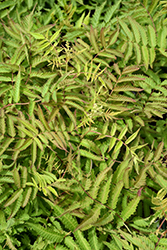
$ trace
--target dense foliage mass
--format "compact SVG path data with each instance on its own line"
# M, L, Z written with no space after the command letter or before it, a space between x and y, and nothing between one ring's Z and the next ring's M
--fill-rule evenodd
M166 194L167 190L167 115L167 75L166 71L167 59L167 6L166 1L150 0L105 1L63 0L40 0L36 1L30 0L7 0L0 3L0 155L0 249L43 250L101 250L105 249L118 250L124 249L129 250L159 250L167 248L166 230L165 226L167 206Z

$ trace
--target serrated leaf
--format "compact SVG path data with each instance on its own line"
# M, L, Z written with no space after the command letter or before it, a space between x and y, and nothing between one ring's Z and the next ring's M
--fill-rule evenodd
M0 109L0 132L3 136L5 134L6 130L5 115L4 109Z
M0 204L8 198L9 196L13 191L12 192L11 188L7 188L0 196Z
M104 161L102 158L93 154L92 153L82 149L79 149L80 155L85 157L88 158L89 158L96 161Z
M0 90L0 96L4 94L6 92L12 88L12 86L3 86L5 87L1 87Z
M114 62L113 67L115 71L118 75L121 75L121 72L117 63L115 63Z
M17 148L13 149L17 152L18 150L19 152L24 150L32 144L33 140L30 138L28 138L22 145Z
M117 40L119 34L119 30L117 28L117 30L113 32L109 38L108 45L109 46L115 43Z
M16 33L10 28L5 25L3 25L4 28L7 33L13 38L17 40L21 41L21 37L17 34L19 33Z
M62 241L64 236L65 236L63 232L63 234L56 232L55 232L52 230L51 229L42 227L40 224L38 224L27 222L26 225L27 226L31 229L35 230L38 234L39 235L43 237L43 238L48 240L52 242L60 242Z
M79 245L81 250L92 250L91 246L90 245L83 234L80 230L77 230L74 234L75 237Z
M4 212L1 210L0 211L0 229L3 230L5 229L6 231L7 224Z
M15 4L13 1L9 0L5 1L0 3L0 10L4 9Z
M137 207L140 201L140 196L138 196L136 197L130 201L126 208L123 210L120 216L123 220L119 221L118 226L122 226L123 225L123 221L126 221L131 215L135 213Z
M47 189L53 193L56 197L60 197L59 196L57 192L53 187L49 186L47 186L47 188L45 189Z
M66 151L67 152L66 148L64 146L63 142L58 135L59 134L57 134L52 131L52 132L49 133L53 136L53 137L55 140L51 142L55 143L55 145L56 145L60 148ZM66 147L66 144L65 145Z
M91 80L92 83L94 81L94 77L96 81L96 78L97 74L96 74L99 69L101 65L101 63L99 63L99 66L98 64L95 70L92 75Z
M150 43L150 47L155 47L156 45L156 34L154 29L150 24L148 27L149 41L150 41L149 45Z
M114 95L114 93L110 98L110 100L122 102L136 102L136 100L126 96L117 94L118 95ZM119 106L118 110L122 110L124 109L121 109ZM114 110L116 107L115 105L115 107Z
M106 62L107 61L100 58L96 57L93 59L93 62L97 63L101 63L101 64L106 66L109 67L110 67L108 63Z
M101 207L100 209L99 205L96 209L96 207L93 209L92 210L88 216L75 228L74 232L78 230L81 230L85 228L83 227L91 227L93 223L95 223L97 220L100 214Z
M14 123L12 116L8 116L7 118L8 128L8 134L12 137L14 138L16 134L15 130Z
M108 179L105 184L104 184L100 190L98 197L98 201L99 201L103 204L105 204L107 202L109 194L111 187L112 176L113 177L111 174ZM112 209L114 209L113 207Z
M51 43L58 37L61 31L61 29L60 29L54 33L50 39L49 39Z
M23 190L24 189L19 189L18 191L17 189L7 201L4 206L4 207L8 207L9 206L18 199L18 197L22 194Z
M59 219L63 222L64 226L70 230L71 231L75 230L75 228L76 228L78 224L76 218L71 216L70 214L64 214L63 215L64 211L60 206L56 205L52 202L49 200L45 198L43 198L54 210L54 214L57 216L55 217L59 216Z
M14 183L13 179L12 178L7 176L2 176L4 177L0 177L0 183Z
M91 22L94 28L96 28L98 25L100 21L100 19L101 13L106 3L106 1L102 2L100 6L96 6L96 7L93 17L91 18Z
M49 131L51 130L48 123L47 122L43 114L43 112L40 106L38 104L38 115L40 120L46 129Z
M12 250L17 250L13 244L13 243L10 237L6 234L6 245Z
M98 219L96 223L94 223L95 228L97 225L98 227L101 226L108 224L114 219L114 216L115 212L111 211L111 213L105 213L99 220Z
M148 11L151 15L154 10L158 5L159 0L155 0L153 1L152 2L150 6L149 5Z
M11 82L11 77L0 76L0 81L3 82Z
M118 201L119 196L124 185L124 183L122 180L118 182L115 187L112 187L112 189L111 202L109 202L109 206L113 209L115 209Z
M64 103L67 104L78 109L78 110L82 110L80 111L84 112L84 108L76 103L68 100Z
M140 127L136 132L131 135L125 142L126 146L127 145L132 141L135 139L138 134L140 130Z
M73 73L73 71L70 71L66 73L61 76L55 84L53 84L50 90L51 93L56 89L58 85L64 81L69 75ZM54 74L55 77L57 74Z
M118 140L122 140L122 139L126 133L128 129L126 125L121 131L118 137Z
M131 26L132 28L133 34L135 38L137 44L139 44L140 40L140 35L137 24L136 23L135 19L133 19L133 18L129 16L128 18Z
M136 56L137 64L139 65L141 61L141 55L140 46L136 43L134 43L134 48Z
M115 49L107 48L104 50L109 53L119 57L124 58L123 52L122 54L119 50Z
M139 70L139 67L135 65L131 66L128 66L123 69L122 74L128 74L133 72Z
M67 105L62 105L62 106L67 114L73 123L75 127L76 125L76 120L73 114L70 109L69 109Z
M126 159L120 163L117 167L116 171L114 173L113 177L113 181L114 183L118 183L120 181L124 179L124 173L127 167L130 165L129 160L130 159Z
M117 82L119 83L123 82L132 81L139 81L144 80L146 79L141 77L135 76L128 76L130 77L126 76L128 77L121 77L120 80L119 78Z
M19 188L21 187L20 182L21 184L20 180L20 176L18 170L15 168L13 171L13 176L15 185Z
M130 41L128 44L127 48L125 52L124 61L125 62L127 63L129 59L132 55L133 51L133 43Z
M156 184L157 182L160 186L161 187L165 189L167 193L167 180L165 179L164 178L162 175L158 174L155 176Z
M44 35L43 35L40 33L30 32L30 34L36 39L40 39L38 40L45 39Z
M122 147L123 143L121 140L120 141L119 140L115 146L113 153L114 154Z
M160 142L155 152L154 157L154 161L160 160L159 159L161 156L162 150L163 152L164 142Z
M100 37L101 43L104 48L106 47L105 37L104 32L104 28L102 28L100 32Z
M149 62L149 53L147 47L148 46L142 46L142 50L143 58L146 70L148 70Z
M112 137L110 141L108 152L110 152L115 145L117 141L117 138L113 137Z
M101 51L101 53L100 51L98 55L104 57L116 60L116 57L112 54L108 52L105 52Z
M113 15L117 9L118 9L121 2L121 0L117 1L116 2L114 5L110 6L106 12L105 16L104 17L104 21L107 23L110 21Z
M22 205L22 207L25 207L27 204L29 202L32 191L32 188L31 187L27 187L24 191Z
M116 86L113 90L113 92L130 91L133 91L138 92L143 91L143 89L134 87L133 86L125 85L123 86Z
M25 188L27 180L27 174L28 176L27 169L26 167L22 167L21 172L21 187L24 188Z
M26 134L28 136L32 138L34 138L34 134L26 129L20 126L17 126L18 130L20 130Z
M138 24L138 27L140 32L143 45L143 46L147 46L148 41L146 31L144 28L145 27Z
M13 209L12 207L12 212L9 218L9 219L15 216L21 207L23 196L22 194L20 195L19 196L15 203L14 204Z
M149 47L149 57L150 61L149 64L150 62L150 67L153 68L153 65L152 65L155 60L156 56L155 52L155 48L151 47L150 49Z
M24 86L23 90L22 90L24 95L31 98L35 98L33 99L38 98L39 100L40 96L36 94L35 94L29 89L25 87Z
M80 145L85 147L93 151L97 154L101 154L101 152L99 148L100 147L97 147L95 143L93 141L86 139L82 139L81 143L80 144Z
M30 130L37 135L38 134L38 130L31 124L27 121L16 117L16 119L28 129Z
M4 142L1 144L0 149L1 147L0 152L0 156L3 154L12 142L14 139L15 138L6 138Z
M119 23L127 36L131 42L133 39L133 34L132 33L125 22L121 19L119 19Z
M99 53L99 49L96 41L95 34L93 27L91 25L90 30L90 41L96 53Z

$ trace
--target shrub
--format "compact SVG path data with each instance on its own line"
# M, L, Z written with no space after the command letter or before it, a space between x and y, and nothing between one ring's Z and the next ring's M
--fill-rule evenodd
M75 1L69 6L66 0L55 5L53 1L40 3L33 9L32 1L25 1L24 8L17 2L6 1L0 4L2 10L1 19L0 96L0 138L1 142L0 155L1 160L0 171L0 224L1 230L0 235L1 249L83 249L155 249L165 249L166 239L162 238L166 231L162 231L159 220L166 216L166 188L167 184L166 153L167 142L165 133L167 97L165 74L161 69L166 63L166 27L164 14L165 6L159 6L154 0L151 5L129 2L120 7L120 0L108 10L109 1L96 6L90 0L88 9L94 11L94 15L86 14L87 7L82 6L83 1ZM25 16L25 10L32 10L29 14ZM53 19L55 12L59 20ZM44 15L39 17L39 10ZM49 11L44 8L48 5ZM76 22L80 13L80 19Z

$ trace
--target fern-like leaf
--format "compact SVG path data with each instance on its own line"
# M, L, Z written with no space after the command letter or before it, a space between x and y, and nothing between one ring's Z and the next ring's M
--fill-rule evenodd
M59 219L64 223L65 227L72 231L76 230L75 229L78 225L76 219L75 219L69 214L65 214L62 216L61 216L64 212L64 210L60 207L58 205L54 205L52 202L47 199L44 198L44 199L54 210L56 216L60 216Z
M64 236L65 236L65 234L61 234L56 232L52 232L54 231L48 228L47 229L43 227L39 224L36 224L28 222L26 224L29 229L36 231L37 234L40 235L46 239L47 239L53 242L60 242L62 241Z
M130 201L126 208L123 210L120 216L120 217L123 219L118 221L118 225L119 227L123 225L123 221L126 221L131 215L135 213L137 207L140 201L140 196L138 196L136 197Z
M88 236L91 248L95 250L99 250L100 249L100 245L98 241L98 239L96 233L96 229L95 228L91 228L90 230L89 228Z
M107 2L102 2L104 3L100 5L102 6L97 6L95 10L95 12L91 20L91 22L94 28L96 28L98 26L101 14L104 7L106 3Z

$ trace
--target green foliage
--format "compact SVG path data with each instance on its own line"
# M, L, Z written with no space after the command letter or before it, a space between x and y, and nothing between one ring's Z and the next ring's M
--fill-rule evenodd
M166 150L167 146L166 129L167 85L165 68L166 62L166 4L162 1L96 1L89 1L85 4L83 0L45 1L9 1L0 2L1 17L0 30L0 146L0 245L4 249L47 249L80 249L84 250L97 249L165 249L167 243L164 237L166 233L160 220L165 221L166 213L167 174L166 167Z

